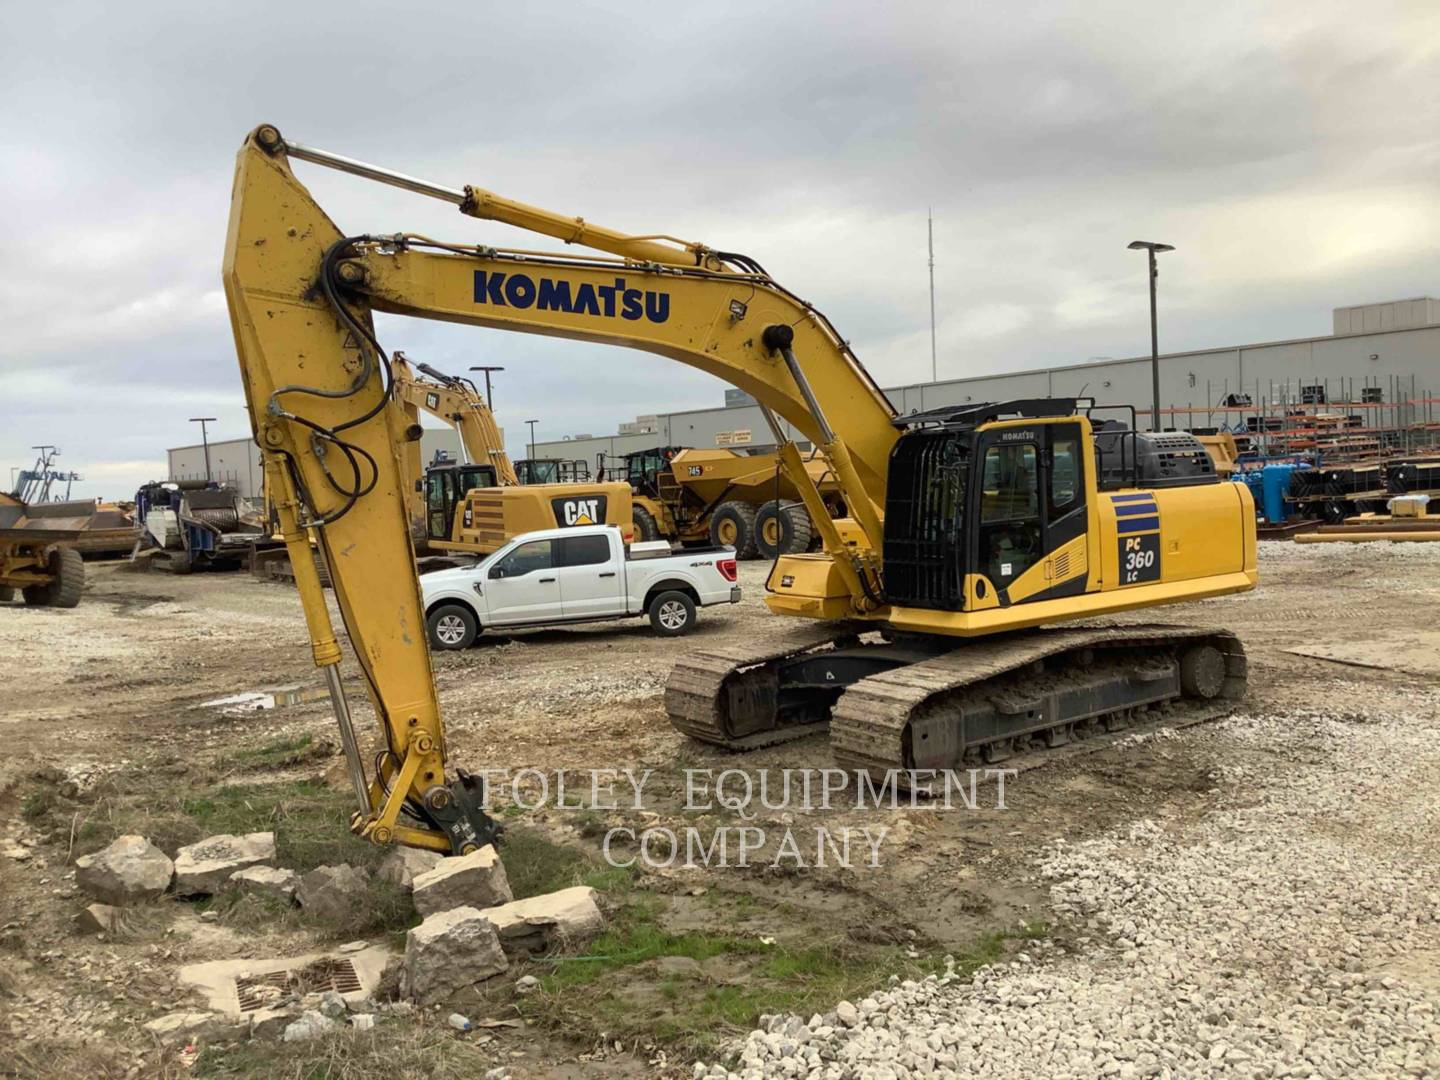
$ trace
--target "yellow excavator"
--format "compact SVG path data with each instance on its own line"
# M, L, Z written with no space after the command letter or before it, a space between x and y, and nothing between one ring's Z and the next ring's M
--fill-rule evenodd
M753 258L662 235L632 236L468 187L450 188L295 143L267 124L252 131L238 154L223 276L251 416L297 573L316 663L325 670L359 807L351 827L372 840L463 852L495 835L478 780L459 770L451 780L411 553L400 451L407 433L371 315L375 311L643 349L713 374L756 397L771 428L783 466L821 536L821 551L777 556L767 583L769 609L816 625L684 657L672 671L664 699L673 724L698 739L740 750L829 728L837 763L873 773L999 760L1019 748L1083 738L1158 707L1214 706L1245 691L1245 654L1236 636L1223 630L1149 625L1093 625L1041 630L1050 624L1243 591L1257 584L1254 505L1244 486L1219 483L1205 450L1187 433L1142 434L1084 401L1058 399L951 408L900 417L826 316L773 280ZM295 160L326 166L452 203L468 216L495 220L590 250L548 253L442 241L416 234L346 235L330 220L291 170ZM341 654L312 562L299 557L315 535L381 724L383 745L368 776L336 668ZM849 516L832 519L780 417L825 455Z
M521 485L488 403L471 381L445 374L422 362L413 367L398 350L390 359L392 395L407 416L407 443L401 458L403 483L410 494L412 539L419 548L456 554L489 554L524 532L593 524L615 524L631 531L630 489L626 483L554 483ZM463 461L422 467L419 418L421 410L444 421L460 435Z

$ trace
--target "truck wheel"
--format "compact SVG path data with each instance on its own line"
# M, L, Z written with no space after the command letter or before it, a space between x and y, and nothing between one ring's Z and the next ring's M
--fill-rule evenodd
M47 560L47 570L54 578L48 584L25 587L22 591L27 605L73 608L78 605L83 591L85 572L83 560L79 552L72 548L53 548Z
M637 541L648 542L660 539L659 527L653 515L647 510L640 506L634 506L632 512L632 521L635 531Z
M696 619L696 611L694 603L687 594L677 591L668 591L659 594L652 599L649 608L649 619L655 634L662 636L681 636L688 633L694 626Z
M712 545L733 547L738 559L754 558L756 551L756 508L750 504L737 501L728 501L720 505L712 514L709 526L709 534Z
M766 559L773 559L778 554L793 554L805 552L809 548L814 531L808 512L799 504L784 505L772 500L761 507L756 519L756 545L759 555Z
M0 603L7 603L13 600L15 592L15 588L11 586L0 586Z
M465 649L473 645L478 633L478 623L473 613L461 604L444 604L431 612L427 620L428 634L431 646L436 649L445 651Z

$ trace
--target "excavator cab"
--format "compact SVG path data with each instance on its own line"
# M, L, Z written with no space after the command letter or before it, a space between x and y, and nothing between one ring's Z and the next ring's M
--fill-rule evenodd
M450 541L456 507L462 502L467 492L477 488L490 488L498 485L494 466L469 463L464 464L446 463L427 468L425 484L427 537L432 540Z
M945 410L904 418L912 427L897 442L891 458L885 525L886 590L892 605L939 611L974 612L1160 581L1162 576L1204 577L1214 572L1199 547L1173 543L1166 554L1159 550L1160 516L1167 506L1173 535L1183 526L1197 497L1164 496L1156 490L1216 485L1220 479L1199 441L1186 433L1145 433L1115 421L1092 421L1073 399L1046 399ZM1105 573L1113 556L1106 541L1113 527L1115 575Z

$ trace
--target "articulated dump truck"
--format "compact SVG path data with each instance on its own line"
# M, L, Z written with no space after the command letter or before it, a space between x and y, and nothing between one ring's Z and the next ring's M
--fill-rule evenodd
M72 608L78 605L84 586L85 569L81 555L74 545L82 539L95 517L96 505L89 501L46 503L29 506L15 497L0 493L0 602L10 603L18 590L27 605Z
M638 540L665 539L686 544L697 543L734 547L738 558L773 558L778 554L799 554L818 547L819 535L793 482L779 469L776 453L749 455L737 450L661 447L625 455L622 465L604 467L604 479L627 479L633 490L633 521ZM846 516L838 481L823 457L816 455L804 464L832 517Z

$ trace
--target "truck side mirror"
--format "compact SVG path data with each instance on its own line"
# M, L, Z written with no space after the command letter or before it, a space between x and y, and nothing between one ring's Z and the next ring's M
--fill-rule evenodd
M488 577L492 579L498 579L506 577L506 573L503 567L496 566L491 568L489 572Z

